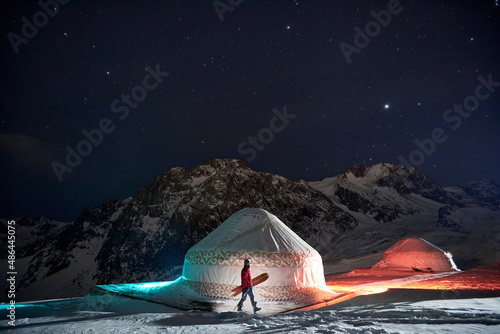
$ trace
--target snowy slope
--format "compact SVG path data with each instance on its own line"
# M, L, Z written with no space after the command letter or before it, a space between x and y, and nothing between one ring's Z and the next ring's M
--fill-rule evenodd
M362 273L359 281L349 282L339 278L333 280L357 291L349 297L325 306L321 303L313 309L275 314L266 303L261 304L263 310L257 315L227 311L183 311L160 304L110 294L100 295L88 295L82 298L30 302L16 305L16 315L15 328L9 325L7 305L0 306L0 320L0 329L15 333L230 333L256 332L269 333L289 332L294 333L439 333L497 333L500 329L500 299L499 262L488 266L458 273L420 274L393 279L394 273L364 282ZM432 282L437 279L444 289L436 289ZM456 289L455 283L466 288L474 286L473 290ZM236 304L237 300L225 302ZM488 283L494 283L494 290Z
M312 311L301 311L270 316L252 315L244 313L222 312L181 311L157 304L115 296L89 296L79 299L35 303L17 310L18 318L15 329L9 330L7 320L0 321L0 326L12 333L99 333L232 333L254 332L259 333L323 333L327 332L340 333L498 333L500 329L500 297L478 298L459 298L445 299L439 291L423 291L419 290L407 291L395 290L381 294L360 296L345 302ZM3 310L1 319L5 319Z

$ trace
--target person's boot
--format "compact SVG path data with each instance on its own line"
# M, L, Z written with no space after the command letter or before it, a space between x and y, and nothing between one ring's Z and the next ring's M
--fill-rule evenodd
M258 307L257 308L257 303L255 303L254 308L254 314L255 314L262 309Z
M237 311L240 312L242 311L242 305L238 304Z

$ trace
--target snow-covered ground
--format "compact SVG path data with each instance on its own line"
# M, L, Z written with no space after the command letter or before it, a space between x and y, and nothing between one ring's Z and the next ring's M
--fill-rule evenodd
M279 303L256 299L262 309L258 315L244 312L231 312L238 300L215 301L218 311L182 310L159 303L174 303L194 297L171 282L158 285L153 291L149 285L134 284L109 286L109 292L115 288L135 298L108 293L99 288L94 293L81 298L63 299L16 304L15 313L15 328L9 325L7 305L0 305L1 329L17 333L188 333L238 333L242 332L269 333L287 332L292 333L402 333L500 333L500 260L492 264L460 272L436 273L400 272L362 269L344 274L326 275L327 285L339 294L339 298L297 310L279 313L292 307ZM149 298L148 290L157 295L156 302L149 302L139 298ZM248 301L243 309L250 312L250 305ZM176 289L177 293L168 293L170 289Z
M0 305L0 330L17 333L228 333L254 332L259 333L441 333L500 333L500 260L488 265L459 272L439 273L402 272L361 269L342 274L330 274L326 276L327 285L334 291L345 294L340 298L304 309L283 313L283 304L273 305L256 297L262 309L257 315L229 311L235 307L238 300L227 300L225 307L214 307L218 311L183 310L139 299L142 295L136 293L136 299L107 293L90 295L81 298L65 299L16 304L15 315L15 328L9 325L7 304ZM157 302L171 302L175 295L159 294ZM243 310L251 311L248 300ZM189 296L182 292L184 300ZM164 285L157 283L160 288Z
M7 320L2 320L0 326L8 332L19 333L212 333L240 333L244 332L269 333L401 333L500 333L500 297L475 298L457 299L453 293L444 295L439 291L425 290L391 290L384 293L356 297L347 301L314 310L294 312L269 316L243 313L223 312L182 311L162 305L113 295L89 296L81 298L53 301L39 302L16 308L16 327L9 328ZM6 311L4 307L1 312L4 319Z

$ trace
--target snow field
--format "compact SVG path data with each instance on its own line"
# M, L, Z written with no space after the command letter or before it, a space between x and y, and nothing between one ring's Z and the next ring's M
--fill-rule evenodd
M93 296L63 300L36 302L17 309L17 319L15 329L8 325L6 320L0 321L0 330L6 330L6 333L148 333L187 333L191 334L206 333L282 333L412 333L500 333L500 297L456 299L444 299L440 291L408 291L392 290L387 293L357 297L347 301L311 311L298 311L270 316L231 312L182 311L154 303L111 295ZM0 314L4 320L5 309L1 309Z

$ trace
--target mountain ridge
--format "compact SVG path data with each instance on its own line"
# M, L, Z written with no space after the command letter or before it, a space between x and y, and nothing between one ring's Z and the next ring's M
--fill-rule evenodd
M417 170L386 163L371 166L357 165L334 177L315 182L293 181L275 174L252 171L244 161L233 159L214 159L192 168L172 167L155 177L151 183L139 189L129 198L122 200L108 200L97 206L86 207L74 222L63 224L44 221L34 238L22 246L19 252L24 269L20 277L20 299L35 294L39 298L70 297L87 293L93 284L102 284L164 280L175 278L179 274L185 252L236 211L245 207L261 207L273 213L305 240L314 243L326 236L334 240L353 233L367 224L394 224L417 217L431 217L436 228L463 233L470 233L469 222L463 218L463 208L473 206L491 206L498 187L493 182L482 181L454 191L445 190ZM36 223L25 219L31 230L22 232L27 234L38 228ZM317 246L329 253L334 247L329 243ZM411 232L401 228L388 239ZM42 230L53 226L55 231L44 236Z
M355 227L358 221L336 206L331 199L302 181L292 181L278 175L252 171L243 161L228 159L216 159L188 170L174 166L158 176L149 184L137 190L132 197L121 201L109 200L97 207L87 206L78 218L59 232L57 237L43 238L36 243L25 246L27 269L20 277L20 296L36 293L36 289L47 292L42 297L71 297L73 293L85 294L92 285L169 279L178 274L186 251L236 211L245 207L260 207L276 214L303 239L322 233L336 234ZM64 276L64 283L55 293L52 289L40 289L41 286L55 286L55 279Z

